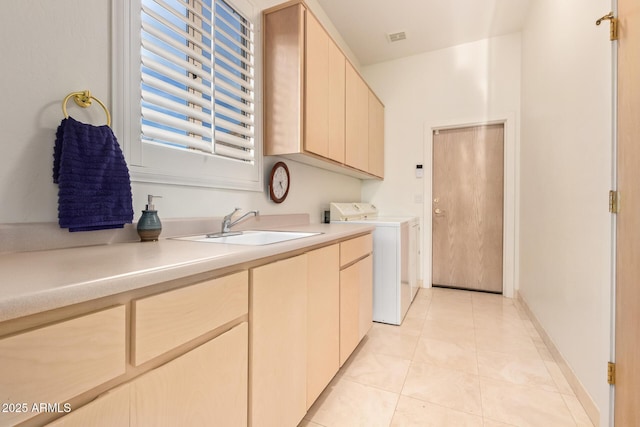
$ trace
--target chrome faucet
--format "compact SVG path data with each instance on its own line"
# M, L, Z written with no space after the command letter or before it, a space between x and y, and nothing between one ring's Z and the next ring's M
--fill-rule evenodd
M231 232L230 228L244 219L250 215L259 216L259 210L253 210L246 213L239 218L232 222L231 220L234 214L240 210L240 208L235 208L233 212L225 216L223 220L221 230L221 234L225 234Z

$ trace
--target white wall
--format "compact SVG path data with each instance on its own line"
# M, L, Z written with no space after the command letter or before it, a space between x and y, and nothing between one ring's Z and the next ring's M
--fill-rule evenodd
M18 2L4 2L0 17L0 27L5 35L14 34L0 40L0 56L3 60L0 91L3 95L0 105L1 138L0 147L0 223L57 222L57 186L52 183L52 158L55 130L62 117L61 102L69 92L88 89L111 107L111 2L102 0L23 0ZM162 218L221 216L229 212L236 206L249 209L260 209L264 214L309 213L313 222L319 222L321 209L327 208L330 201L351 201L360 199L361 182L356 179L288 161L292 176L292 185L288 199L280 206L269 201L266 192L246 192L136 183L132 185L137 219L149 193L163 195L156 205ZM80 120L98 124L104 123L104 114L98 106L85 110L75 107L71 100L68 104L70 113ZM260 12L265 8L281 2L277 0L252 0L258 32L256 46L260 46ZM327 19L315 0L311 0L311 6L322 21ZM276 158L265 158L264 173L266 178ZM346 46L331 24L325 23L341 46ZM353 53L346 52L354 60Z
M608 0L537 0L532 3L523 34L522 121L521 145L520 292L600 409L601 425L608 425L608 387L603 375L609 352L609 330L611 225L607 202L607 194L611 184L611 60L608 24L598 27L594 25L595 19L609 11L612 3Z
M506 115L513 117L515 132L513 144L517 144L519 132L520 97L520 62L521 46L520 35L515 34L488 39L365 67L363 73L369 84L385 104L385 178L384 182L372 181L363 183L362 200L375 203L383 214L420 216L426 242L430 237L430 218L424 218L425 201L430 212L430 188L431 184L430 165L430 153L426 152L425 127L469 123ZM430 263L430 248L424 248L423 271L425 284L429 284L430 273L424 264ZM425 176L422 180L415 177L415 164L424 164Z

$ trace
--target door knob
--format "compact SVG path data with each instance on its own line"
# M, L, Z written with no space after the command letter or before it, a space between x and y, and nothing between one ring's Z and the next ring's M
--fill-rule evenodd
M435 214L440 214L444 212L440 209L438 208L437 207L434 211Z

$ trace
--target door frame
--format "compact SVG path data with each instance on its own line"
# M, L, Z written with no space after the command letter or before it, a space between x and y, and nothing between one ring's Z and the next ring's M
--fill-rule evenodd
M612 93L611 104L611 186L612 191L618 191L618 88L618 41L611 42L611 89ZM611 214L611 260L610 293L610 328L609 330L610 338L609 361L616 363L616 332L617 298L616 293L617 285L617 255L618 251L617 228L617 214ZM615 385L609 385L609 427L615 426ZM618 0L612 0L611 4L612 8L612 13L619 18L618 9Z
M423 168L425 172L423 215L424 220L423 239L424 258L423 287L432 287L432 231L433 165L433 132L437 130L451 129L496 124L504 124L504 167L503 172L504 182L503 229L503 293L505 297L513 298L518 287L518 273L519 267L518 246L518 195L517 188L519 169L518 155L519 151L519 141L516 130L516 113L510 112L482 117L474 117L463 119L428 121L424 123L424 143L425 151Z

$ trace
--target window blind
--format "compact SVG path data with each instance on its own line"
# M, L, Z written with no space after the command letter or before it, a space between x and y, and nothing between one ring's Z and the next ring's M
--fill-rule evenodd
M141 87L142 141L185 149L198 150L227 158L250 162L254 162L254 84L253 27L250 21L237 12L230 4L222 0L141 0Z

